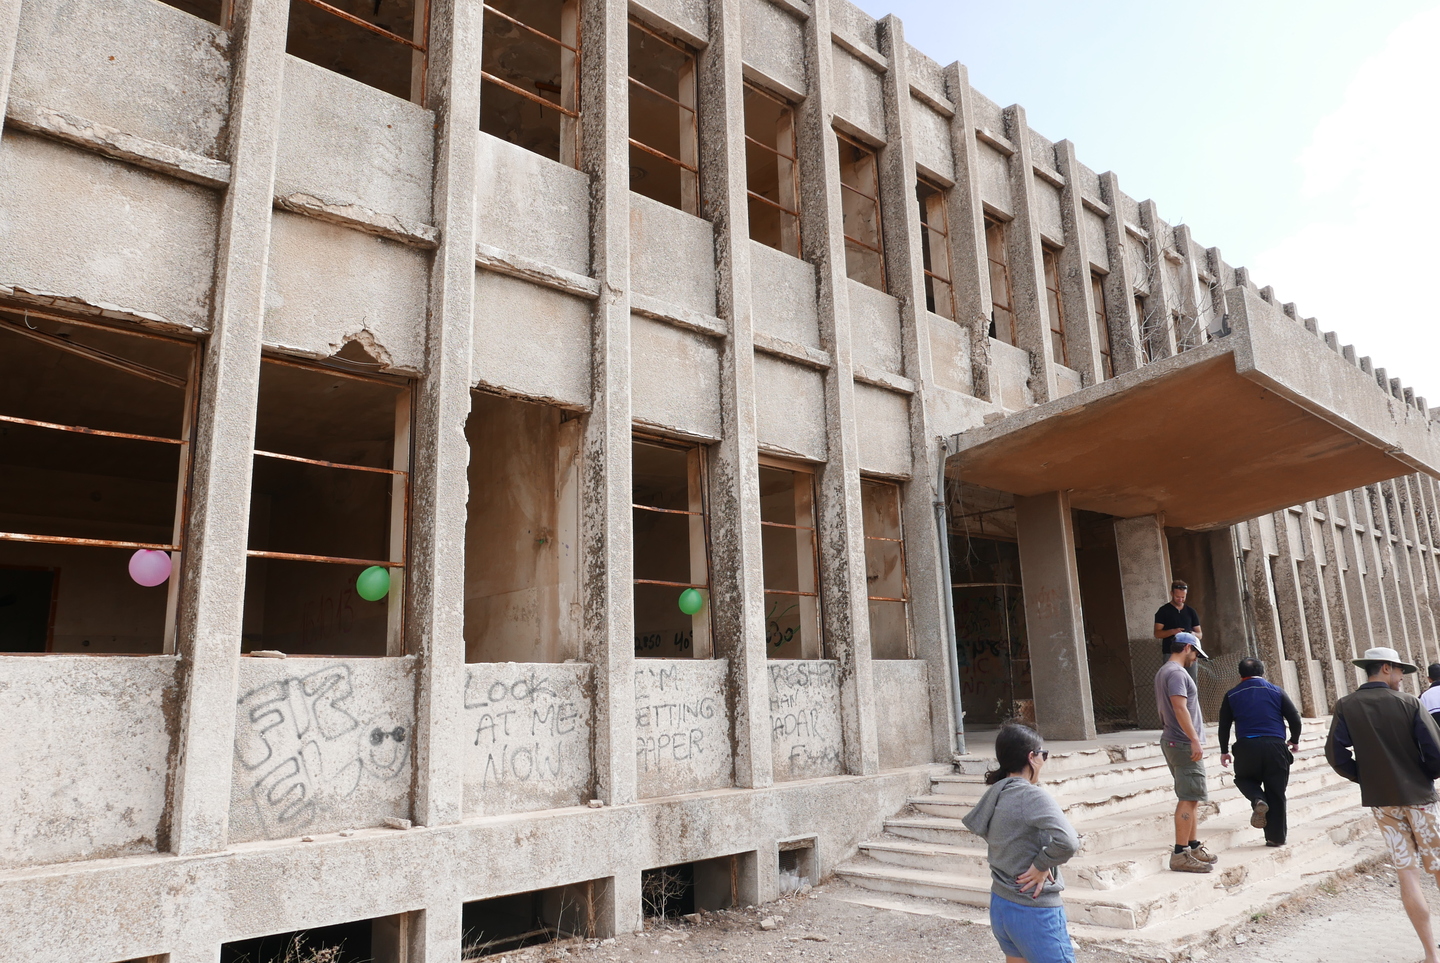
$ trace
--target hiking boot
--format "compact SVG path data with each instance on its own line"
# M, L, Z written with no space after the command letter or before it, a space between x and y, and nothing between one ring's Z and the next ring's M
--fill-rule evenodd
M1214 868L1213 864L1199 859L1190 848L1186 847L1184 851L1172 854L1170 858L1169 867L1172 871L1195 873L1211 873Z
M1267 824L1267 816L1269 808L1268 803L1263 800L1257 800L1252 805L1252 815L1250 819L1250 825L1255 828L1260 829L1264 829Z
M1203 862L1209 864L1214 864L1218 861L1218 857L1208 851L1203 843L1190 848L1190 852L1198 859Z

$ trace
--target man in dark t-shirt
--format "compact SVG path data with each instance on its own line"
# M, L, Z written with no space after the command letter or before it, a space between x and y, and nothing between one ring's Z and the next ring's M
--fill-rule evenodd
M1171 601L1161 606L1156 613L1154 635L1160 642L1162 655L1168 657L1172 652L1171 639L1180 632L1188 632L1199 638L1204 638L1198 613L1186 603L1188 585L1183 581L1176 580L1171 584Z

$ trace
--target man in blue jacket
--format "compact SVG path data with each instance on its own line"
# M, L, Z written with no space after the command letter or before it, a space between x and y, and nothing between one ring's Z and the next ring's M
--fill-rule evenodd
M1301 720L1296 707L1285 692L1262 677L1266 668L1259 659L1245 658L1237 666L1242 681L1224 695L1220 710L1218 732L1222 766L1229 767L1232 758L1229 752L1231 724L1235 726L1234 764L1235 784L1252 804L1251 826L1263 828L1267 846L1281 847L1286 841L1286 793L1290 769L1301 732ZM1289 728L1288 744L1284 736L1287 723Z

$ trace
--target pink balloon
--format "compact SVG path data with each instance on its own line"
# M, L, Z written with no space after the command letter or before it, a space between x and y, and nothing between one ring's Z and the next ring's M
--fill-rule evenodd
M157 586L165 582L172 573L172 561L170 555L162 550L137 550L131 557L128 566L129 575L139 585L149 587Z

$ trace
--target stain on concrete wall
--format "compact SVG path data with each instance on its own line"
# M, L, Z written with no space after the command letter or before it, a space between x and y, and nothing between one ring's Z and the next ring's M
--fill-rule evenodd
M1048 240L1062 247L1066 242L1061 217L1061 201L1059 189L1048 181L1036 176L1033 181L1033 189L1040 232Z
M932 313L927 313L934 377L936 383L941 387L969 395L973 395L973 375L971 357L971 334L969 329Z
M581 805L592 796L591 734L593 713L592 665L584 664L488 663L467 665L464 702L465 716L464 812L468 815L490 815Z
M309 194L332 206L357 205L377 213L395 215L413 224L427 224L432 218L431 181L433 167L434 113L367 85L288 55L285 62L284 94L274 192L281 197L295 192Z
M950 120L919 99L911 98L911 116L913 120L912 135L917 163L946 178L954 179L954 165L951 144Z
M902 394L864 384L856 384L854 405L858 442L860 471L895 476L908 476L912 469L909 429L909 398Z
M196 327L208 326L210 291L213 276L219 200L213 191L8 129L0 148L0 284L62 295Z
M632 415L638 422L703 437L718 439L722 432L719 404L720 395L718 350L713 340L662 322L632 315Z
M826 440L824 428L824 399L822 375L817 371L757 352L755 359L756 404L758 419L758 439L762 446L822 462L826 456Z
M880 765L884 770L934 762L932 745L926 743L923 736L931 731L931 713L928 680L928 664L923 659L872 660L875 695L877 731Z
M636 748L639 796L650 797L729 787L733 781L733 763L725 685L727 660L673 660L647 659L637 661L635 672Z
M839 663L832 661L805 661L777 660L768 663L773 766L776 781L785 781L835 775L843 772L843 733L840 716Z
M10 732L0 749L0 808L7 816L0 824L0 868L154 852L164 811L176 694L175 658L166 656L106 659L52 656L44 658L0 657L0 715Z
M752 307L756 330L780 339L798 344L819 347L820 341L815 296L816 282L814 265L757 242L750 241L752 275L751 279Z
M1013 216L1014 210L1009 182L1008 168L1009 160L1003 153L986 143L981 142L977 144L979 189L982 201L1005 214ZM996 133L1000 133L1004 127L996 126L990 129Z
M502 250L583 275L589 275L589 176L525 149L483 133L479 137L477 155L477 240ZM484 300L477 291L477 304Z
M678 306L712 316L716 315L716 304L713 232L709 222L644 196L630 192L630 261L631 283L635 291L652 296Z
M167 5L146 0L113 0L105 5L103 16L86 15L67 0L27 0L22 7L11 95L143 138L220 159L221 135L229 110L229 37L219 27Z
M807 90L804 69L803 34L801 23L792 16L766 0L744 0L741 5L743 40L743 57L746 65L802 94Z
M833 67L834 87L832 91L835 115L881 143L885 140L884 110L880 76L877 72L838 45L833 47Z
M414 734L414 657L356 660L247 658L240 661L230 815L230 842L242 842L381 825L385 817L409 818Z
M1109 268L1108 248L1106 242L1104 218L1087 207L1082 210L1088 258L1093 266L1107 272Z
M1012 346L992 337L989 341L992 367L997 374L1000 385L1000 402L1006 410L1021 410L1034 404L1034 394L1029 382L1031 374L1029 352L1025 349Z
M477 384L510 393L582 408L590 404L591 302L489 271L478 271L476 275L474 345L472 380Z
M424 369L428 256L400 243L277 209L272 219L270 260L265 305L264 338L268 345L292 348L319 358L331 355L362 330L370 332L387 357L380 359L395 369L418 372Z
M905 374L902 357L899 303L894 297L854 280L849 280L848 285L852 338L853 363L896 374Z

